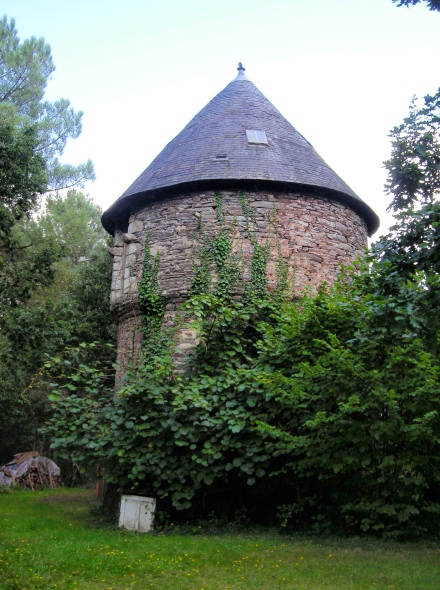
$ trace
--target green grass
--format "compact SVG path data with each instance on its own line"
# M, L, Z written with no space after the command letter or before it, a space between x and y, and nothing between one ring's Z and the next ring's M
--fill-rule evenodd
M401 590L438 590L440 586L440 546L435 544L401 544L364 539L316 539L280 536L273 533L261 534L209 535L202 533L193 535L163 534L142 535L98 526L90 515L91 492L83 490L49 490L38 492L17 491L0 495L0 590L56 589L61 590L119 590L135 588L145 590L273 590L277 589L336 590L386 589Z

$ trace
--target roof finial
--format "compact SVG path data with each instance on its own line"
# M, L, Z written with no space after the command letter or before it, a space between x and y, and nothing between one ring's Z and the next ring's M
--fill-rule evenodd
M240 62L239 61L237 71L238 69L238 73L236 77L233 81L244 80L248 80L248 79L245 74L245 69L242 64L242 62Z

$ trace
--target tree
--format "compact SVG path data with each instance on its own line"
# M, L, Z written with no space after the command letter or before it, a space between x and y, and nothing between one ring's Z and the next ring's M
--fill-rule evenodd
M412 294L417 295L419 311L424 310L422 337L429 341L433 350L437 350L440 325L437 312L440 301L440 202L440 88L434 96L427 95L422 106L418 108L415 98L411 104L409 117L391 131L392 157L384 163L388 173L386 191L393 197L390 207L395 213L396 222L387 235L383 236L372 246L370 259L375 269L375 283L372 288L377 289L387 298L398 298L406 285L412 285Z
M8 454L20 448L33 448L38 438L37 429L45 419L47 407L47 389L41 388L34 393L32 400L21 395L32 376L41 366L46 354L55 354L66 346L78 345L84 338L113 338L112 323L108 307L110 261L99 220L101 212L89 199L71 190L64 199L58 189L80 186L86 181L95 178L91 161L77 166L61 163L59 159L69 139L74 139L80 134L82 113L74 111L65 98L52 102L44 99L45 88L54 68L50 48L43 39L30 38L20 43L14 20L0 19L0 339L0 411L3 419L0 434L0 459L7 460ZM37 217L39 198L45 192L47 197L44 212ZM101 300L106 299L106 314Z
M85 260L90 254L93 248L100 244L107 244L107 234L103 228L100 219L103 211L89 197L71 188L63 197L59 194L50 195L46 198L43 210L32 219L21 224L20 231L20 243L24 244L50 238L54 240L62 250L64 258L69 260L71 264L75 265L81 260ZM15 235L18 239L18 231Z
M68 140L77 138L81 132L81 124L82 112L75 112L67 99L62 98L53 102L44 100L44 92L48 81L55 68L53 62L49 45L41 38L32 37L21 43L15 25L15 21L4 16L0 21L0 115L11 124L19 127L35 125L37 141L35 151L43 157L49 173L48 188L52 190L75 186L81 186L85 181L94 179L93 165L90 160L83 164L74 166L60 162L58 156L62 155Z
M3 17L0 21L0 181L0 194L2 201L0 208L0 248L11 247L10 234L13 223L35 209L40 195L45 192L82 184L87 180L95 179L91 161L77 166L61 163L58 158L63 152L69 138L76 138L80 134L82 113L75 113L66 99L51 102L44 99L45 87L54 69L50 48L42 39L31 38L21 43L16 30L14 20Z
M388 178L385 187L387 192L393 199L388 209L397 212L414 207L433 203L440 195L440 87L436 94L424 96L424 106L419 108L415 96L410 106L410 113L403 123L393 128L390 133L392 150L391 158L384 163L388 173Z
M0 128L0 244L9 238L11 230L14 223L35 207L39 195L46 190L47 182L47 175L45 162L42 156L36 151L37 143L37 131L35 126L16 128L8 123L1 123Z
M391 0L395 3L399 3L396 5L399 7L405 6L407 7L415 5L420 3L423 0ZM430 10L433 11L440 11L440 0L424 0L427 4Z
M54 197L47 200L44 213L32 219L24 218L14 226L12 236L15 246L0 258L0 391L0 411L2 415L2 427L0 431L0 462L8 459L11 453L35 447L48 451L45 440L38 436L38 430L47 418L48 405L47 396L50 390L46 385L35 387L29 396L22 394L49 355L56 356L67 347L74 347L86 342L113 342L115 338L115 325L109 309L109 301L112 260L108 253L102 227L99 223L101 209L81 193L70 191L65 199ZM85 360L113 359L113 350L107 347L91 349Z

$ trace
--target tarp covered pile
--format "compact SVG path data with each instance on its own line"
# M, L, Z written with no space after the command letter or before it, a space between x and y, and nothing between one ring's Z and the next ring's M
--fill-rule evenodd
M11 486L16 485L33 490L43 487L50 487L55 488L61 486L60 473L59 467L51 460L45 457L41 456L35 450L31 452L16 454L13 460L0 468L0 486Z

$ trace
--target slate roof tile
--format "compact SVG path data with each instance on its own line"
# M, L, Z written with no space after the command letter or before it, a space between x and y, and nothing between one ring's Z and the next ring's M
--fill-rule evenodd
M290 124L272 104L239 69L239 75L208 103L162 151L113 205L103 215L103 225L111 234L120 217L127 217L127 211L134 205L145 201L169 188L183 186L187 189L202 182L247 180L270 182L285 186L298 185L326 189L329 197L345 202L360 214L366 221L371 236L379 225L378 217L324 161L305 138ZM269 145L248 144L246 130L265 130ZM227 157L227 164L216 159L219 154Z

